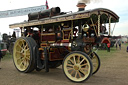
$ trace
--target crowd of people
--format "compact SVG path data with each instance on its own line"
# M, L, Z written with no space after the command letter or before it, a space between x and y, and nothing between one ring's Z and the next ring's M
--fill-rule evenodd
M118 49L118 46L121 51L121 43L122 43L120 39L117 39L115 43L116 49ZM109 42L110 43L106 43L108 53L109 52L110 52L111 43ZM128 51L128 46L127 48L127 53Z

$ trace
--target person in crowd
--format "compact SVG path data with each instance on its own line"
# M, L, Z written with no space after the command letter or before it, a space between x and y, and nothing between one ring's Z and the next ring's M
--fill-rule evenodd
M0 70L1 68L1 59L3 58L2 53L0 48Z
M116 44L116 50L118 46L117 43L118 41L116 39L115 46Z
M128 52L128 45L126 51Z
M119 49L121 50L121 40L118 40Z
M109 53L110 51L110 43L107 43L108 51Z

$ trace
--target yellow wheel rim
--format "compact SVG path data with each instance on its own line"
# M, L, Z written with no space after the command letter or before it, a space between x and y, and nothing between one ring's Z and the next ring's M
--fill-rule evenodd
M15 65L16 66L18 70L23 71L24 71L28 68L30 59L30 50L28 44L25 40L21 38L22 39L18 39L15 43L13 51L13 57Z
M78 53L74 53L72 54L71 54L65 59L64 64L64 68L63 68L65 73L67 77L73 81L80 82L84 80L88 77L90 73L90 68L91 70L90 65L88 59L83 55Z
M92 61L93 67L93 73L96 71L99 65L99 62L97 56L96 57L95 53L91 54L93 55Z

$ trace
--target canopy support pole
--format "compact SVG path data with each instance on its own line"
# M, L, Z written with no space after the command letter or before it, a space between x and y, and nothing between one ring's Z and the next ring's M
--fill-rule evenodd
M98 36L100 36L100 15L98 15Z
M96 34L97 37L96 27L95 29L94 23L91 17L91 21L93 25L94 30Z
M111 34L111 15L109 18L109 37Z
M20 27L21 31L21 36L25 37L24 32L25 28L24 30L24 27Z
M112 34L112 36L116 25L116 23L115 22L113 29Z
M41 27L41 36L43 33L43 29L44 29L42 24ZM41 43L42 41L42 35L41 37Z
M71 38L73 41L73 19L71 22Z

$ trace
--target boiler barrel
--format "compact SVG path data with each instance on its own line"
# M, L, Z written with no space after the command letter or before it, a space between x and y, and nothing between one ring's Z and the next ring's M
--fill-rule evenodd
M29 22L31 20L36 20L48 17L56 16L56 15L60 14L60 10L61 11L59 7L54 7L56 8L47 9L43 11L31 13L28 14L28 18Z

